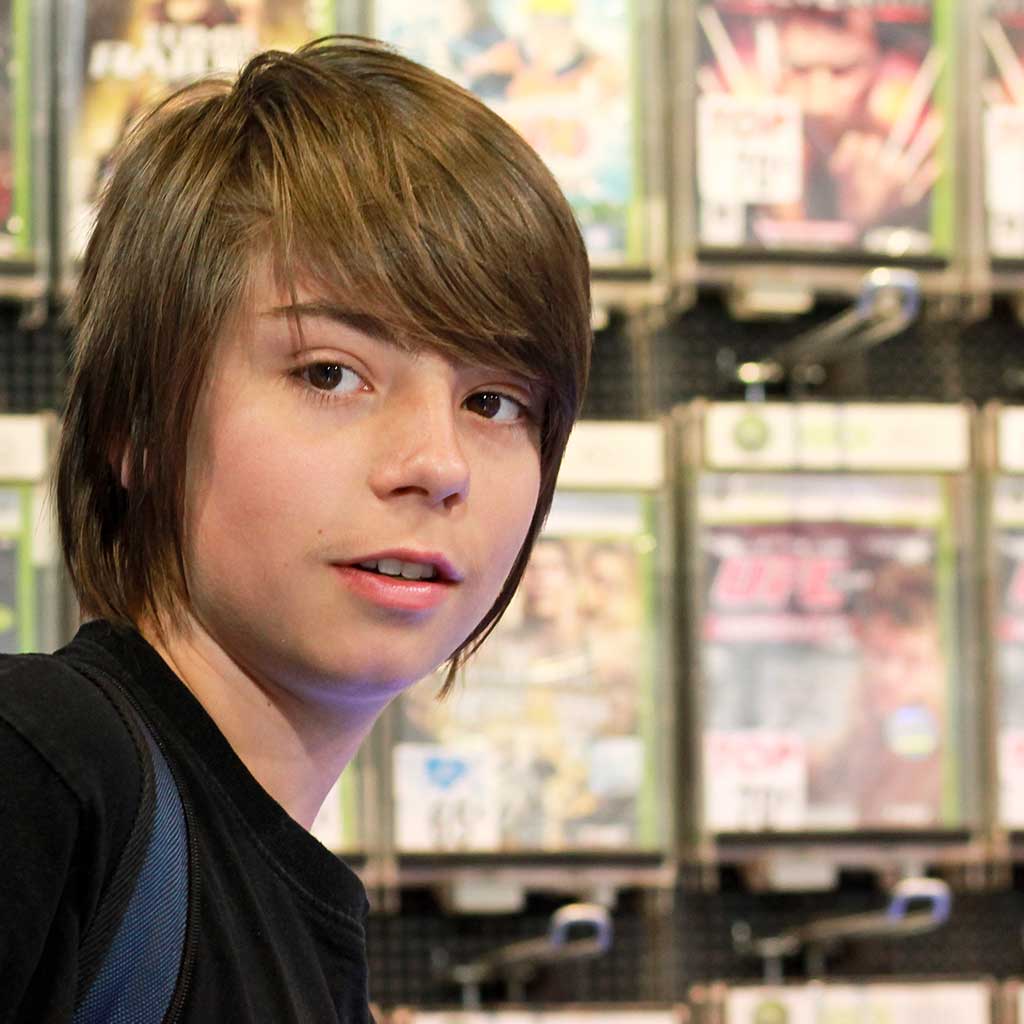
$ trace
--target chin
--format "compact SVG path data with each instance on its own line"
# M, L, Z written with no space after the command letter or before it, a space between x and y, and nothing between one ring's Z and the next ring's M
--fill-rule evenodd
M332 686L362 687L375 692L383 691L396 695L432 673L436 665L424 665L423 661L407 662L401 659L385 659L354 663L350 659L343 663L330 663L322 666L319 675L327 678Z

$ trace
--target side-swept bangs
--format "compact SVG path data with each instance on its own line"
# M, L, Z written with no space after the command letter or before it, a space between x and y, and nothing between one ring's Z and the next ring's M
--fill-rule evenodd
M497 603L451 661L452 671L492 627L512 596L551 501L561 456L586 383L590 345L589 280L585 250L570 210L549 172L522 139L487 107L453 83L371 40L333 36L289 54L272 52L254 57L235 83L208 81L184 88L140 122L127 138L101 202L72 310L77 350L55 483L64 554L85 613L125 623L172 621L188 604L184 556L184 497L189 435L197 399L215 346L234 317L249 310L256 269L269 261L277 283L295 298L297 282L336 306L380 320L401 344L429 346L461 360L508 369L537 382L545 399L541 422L541 493L529 537Z

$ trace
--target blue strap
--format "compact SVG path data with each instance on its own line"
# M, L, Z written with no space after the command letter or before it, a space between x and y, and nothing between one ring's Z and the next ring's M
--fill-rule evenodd
M123 918L99 970L73 1016L73 1024L159 1024L166 1016L176 989L184 952L189 900L189 856L186 821L181 797L170 768L146 724L138 714L153 766L155 801L152 826L147 850Z

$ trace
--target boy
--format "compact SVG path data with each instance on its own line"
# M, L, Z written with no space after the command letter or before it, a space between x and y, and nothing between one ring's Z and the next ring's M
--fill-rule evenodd
M589 355L588 268L579 232L552 178L522 139L468 93L369 40L335 39L253 58L234 85L208 82L184 89L133 130L110 181L84 261L73 316L78 346L54 488L65 556L87 623L58 654L0 660L0 761L4 766L0 1020L70 1021L75 1000L77 954L136 813L140 755L113 707L77 667L86 662L125 681L180 782L198 869L174 1019L181 1022L367 1022L364 891L356 877L305 832L328 790L390 699L447 659L449 678L495 624L516 586L552 497L559 462L585 386Z

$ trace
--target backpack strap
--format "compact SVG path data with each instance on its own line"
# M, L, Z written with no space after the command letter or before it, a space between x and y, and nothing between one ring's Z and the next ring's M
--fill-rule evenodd
M81 943L74 1024L160 1024L168 1014L183 972L192 883L191 854L185 808L175 777L150 727L134 699L118 681L92 664L75 658L75 667L99 687L121 713L139 749L143 780L138 810L120 858Z

